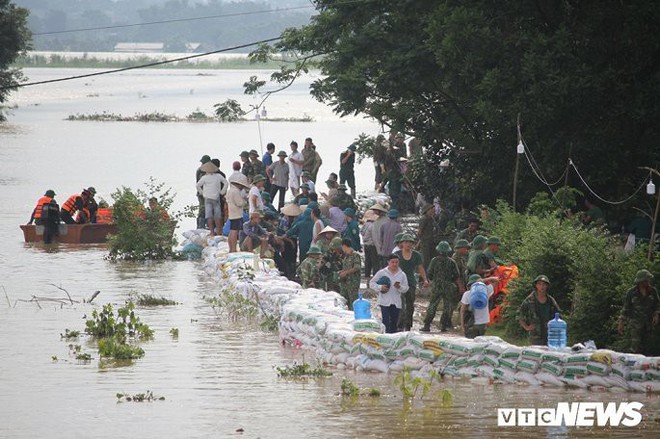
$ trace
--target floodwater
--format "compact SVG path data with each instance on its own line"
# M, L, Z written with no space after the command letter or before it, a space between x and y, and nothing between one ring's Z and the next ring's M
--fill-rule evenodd
M234 97L246 106L258 102L242 95L241 84L251 75L264 72L234 71L147 70L26 88L12 95L13 110L8 124L0 125L0 197L4 206L0 213L0 284L6 292L0 292L0 438L130 437L235 437L258 438L337 437L438 437L446 433L459 437L601 437L659 437L659 397L628 393L606 393L509 385L479 385L462 381L449 381L439 386L453 392L452 406L444 407L432 397L405 407L391 376L336 371L333 377L303 382L279 380L273 368L301 358L301 352L280 346L276 335L262 332L253 326L238 326L215 314L203 299L217 290L195 262L113 263L104 260L104 247L25 245L18 225L28 220L35 201L49 187L57 191L59 201L92 184L105 199L118 186L138 187L152 175L177 191L177 209L195 201L193 175L200 156L207 153L220 159L225 170L242 149L260 148L257 122L229 124L174 123L65 122L69 114L107 111L124 114L157 111L184 116L197 108L210 113L212 104ZM68 342L59 338L64 329L83 330L85 317L104 303L122 304L132 291L162 295L179 302L176 306L139 309L138 316L156 331L154 340L143 344L146 355L129 366L111 367L100 365L93 344L81 336L80 345L95 358L89 364L80 364L69 353ZM309 77L265 103L270 117L299 117L307 113L316 120L310 123L261 122L263 143L273 141L280 150L292 140L313 137L324 160L320 176L337 170L338 153L360 133L378 134L379 125L361 118L339 119L306 94ZM638 401L644 404L643 421L638 428L497 428L497 408L554 407L557 402ZM362 388L378 387L384 395L379 398L346 399L338 395L342 379L347 376ZM61 305L50 301L20 302L35 297L62 298L67 295L55 286L66 289L77 302L98 290L102 291L92 304ZM26 69L32 81L90 72L82 69ZM150 390L165 401L117 404L116 393L137 394ZM374 177L370 162L358 166L358 191L370 188ZM179 328L178 340L169 336L169 328Z

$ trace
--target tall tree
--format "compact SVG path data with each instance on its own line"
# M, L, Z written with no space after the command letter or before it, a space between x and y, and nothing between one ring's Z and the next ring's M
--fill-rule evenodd
M644 177L636 167L657 164L660 154L658 143L660 108L660 3L650 0L629 1L535 0L434 0L377 0L361 2L315 0L318 14L305 26L283 32L283 39L272 48L260 48L261 56L275 50L310 55L323 55L315 61L323 75L311 85L312 96L333 106L338 115L364 113L391 127L419 137L428 144L425 157L414 163L413 178L428 195L442 195L446 200L492 202L499 197L510 199L513 165L516 155L516 119L521 114L523 134L545 179L552 180L562 176L570 156L592 188L610 199L622 198L637 188ZM527 200L542 186L526 167L525 184L519 185L519 199ZM449 168L439 168L439 162L449 159Z
M5 102L10 92L23 78L20 70L10 67L17 57L29 49L30 39L31 36L27 26L28 9L16 7L13 3L8 0L0 0L0 106ZM0 111L0 121L4 120L4 116Z

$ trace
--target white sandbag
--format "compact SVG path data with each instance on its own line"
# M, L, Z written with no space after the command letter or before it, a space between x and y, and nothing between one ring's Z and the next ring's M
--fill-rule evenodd
M517 382L520 382L528 384L534 386L538 386L541 384L536 378L535 374L525 371L519 371L515 373L514 377ZM526 361L532 361L530 360L523 360Z
M365 368L367 370L371 371L384 373L388 373L389 369L389 366L387 362L383 360L377 359L373 359L368 362Z
M405 366L404 361L400 360L394 360L389 366L389 370L393 372L399 372L403 371Z
M485 377L491 379L494 377L494 367L489 365L484 365L477 367L475 370L479 376Z
M469 357L467 362L468 366L475 368L483 364L484 355L482 354L477 354Z
M564 374L564 366L560 364L547 362L543 362L545 363L541 363L541 370L556 376L560 376Z
M535 378L543 385L557 386L563 386L566 384L556 376L546 372L540 372L535 374Z
M624 390L629 390L630 386L628 385L627 381L620 376L613 374L611 374L607 376L601 377L604 381L608 383L608 387L618 387Z
M493 378L510 383L515 383L515 373L512 369L506 368L493 368Z
M499 358L492 355L484 355L483 358L483 362L484 364L494 368L495 367L499 366Z
M583 378L578 376L572 375L566 375L561 378L561 379L565 384L571 387L585 388L589 388L589 384L588 384L581 379Z
M466 367L462 367L457 370L458 376L469 378L477 377L477 375L476 368L472 366L464 366Z
M585 376L589 374L589 373L586 367L586 364L566 364L564 371L564 375L567 376Z
M590 386L598 386L607 388L611 387L611 386L608 381L604 379L604 377L597 375L589 375L582 378L582 381Z
M418 370L422 368L426 363L425 361L418 358L412 357L407 357L404 361L404 365L414 370Z
M506 345L506 342L499 337L497 336L478 336L474 338L474 341L478 343L482 343L495 344Z
M647 376L646 372L642 370L635 369L630 371L629 375L629 379L633 381L641 382L643 381L647 381Z
M503 343L491 343L486 346L484 350L484 353L488 355L492 355L498 357L507 349L508 345Z
M570 354L569 353L557 351L554 350L552 351L543 352L541 360L543 362L562 363L565 363L567 359Z
M384 325L380 322L376 320L372 319L365 319L361 320L354 320L350 323L354 331L359 332L375 332L380 333L384 332Z
M609 375L612 369L605 363L600 362L596 361L591 361L586 364L587 369L590 374L601 375L599 376Z
M522 352L522 348L516 346L510 345L508 345L501 354L500 356L504 358L511 358L516 359L520 358L521 352Z
M623 364L624 363L621 363L617 364L613 364L611 370L612 368L612 374L620 377L627 381L630 379L630 373L631 369Z
M498 360L498 368L503 368L513 370L515 370L518 362L519 361L515 359L505 358L500 357Z
M418 353L418 358L419 358L426 361L433 362L437 359L438 354L437 356L436 352L430 349L420 349Z
M634 368L638 370L646 370L653 369L657 370L660 369L660 357L643 357L638 359L635 363Z
M518 362L516 366L519 371L529 372L527 373L535 374L538 370L540 366L539 362L532 360L524 358L519 361Z
M566 357L566 361L567 365L586 365L586 364L591 358L591 354L587 352L583 352L585 353L581 353L571 354Z
M660 382L654 381L637 382L635 381L628 381L629 389L637 392L648 393L660 393Z
M534 346L536 347L527 347L522 349L521 353L521 357L537 361L541 361L543 354L548 351L543 350L538 347Z

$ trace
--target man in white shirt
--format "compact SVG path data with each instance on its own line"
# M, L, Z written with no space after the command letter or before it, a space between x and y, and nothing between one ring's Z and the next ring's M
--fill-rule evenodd
M222 233L222 217L223 213L220 201L220 196L225 195L228 185L227 180L218 172L218 167L211 162L207 162L199 168L206 174L199 179L196 185L198 193L204 197L205 209L205 217L207 221L207 225L211 236Z
M248 201L249 211L250 217L256 210L263 212L264 208L264 203L261 194L265 184L265 178L262 174L258 174L253 177L252 183L253 183L248 195Z
M387 266L376 273L369 283L370 288L379 292L378 303L381 309L383 325L384 323L387 333L393 333L397 332L397 325L402 305L401 295L408 291L409 287L406 274L399 268L399 256L391 254L387 259Z
M298 145L296 141L292 141L290 145L292 153L289 156L289 185L295 198L299 193L300 183L300 179L304 162L304 158L303 154L298 151Z
M307 171L302 171L301 178L303 183L304 183L308 184L310 193L316 192L315 189L315 182L311 180L311 174Z
M230 252L236 252L239 233L242 229L243 223L243 213L246 202L247 194L246 189L250 186L247 179L240 171L234 178L229 177L231 186L228 191L226 198L228 209L228 213L230 225L230 229L228 241Z
M469 277L467 286L468 290L463 293L461 300L461 308L460 312L461 320L461 327L466 337L472 339L476 337L485 335L486 328L490 321L488 301L495 291L492 283L497 283L499 279L496 277L490 277L483 279L478 274L474 274ZM486 291L486 298L485 303L479 303L478 306L474 306L476 297L472 297L473 294L478 294L470 288L477 282L484 284Z

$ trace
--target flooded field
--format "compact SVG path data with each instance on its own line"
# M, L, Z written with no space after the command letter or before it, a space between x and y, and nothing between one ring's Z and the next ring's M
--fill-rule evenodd
M234 437L259 438L338 437L439 437L447 433L455 437L659 437L660 398L630 393L609 393L504 385L482 385L450 380L438 387L450 390L454 398L449 406L431 397L406 406L390 375L335 371L332 377L301 382L279 379L274 368L301 359L301 351L280 346L277 335L261 331L255 326L238 325L216 315L203 298L218 291L196 262L170 262L144 264L107 262L104 247L24 245L18 225L26 222L37 198L47 189L55 189L59 201L92 184L105 199L120 185L138 187L152 175L177 191L176 209L195 201L193 173L203 153L219 158L226 170L242 149L258 148L259 137L256 122L229 124L70 122L63 120L70 114L108 111L125 114L156 111L184 116L197 108L210 112L211 105L231 97L248 105L252 100L243 96L240 86L254 71L210 72L152 70L24 89L12 96L13 110L8 124L0 125L0 197L5 203L0 215L0 283L8 295L0 294L0 356L3 360L0 376L0 438ZM128 366L100 365L94 344L83 336L77 343L94 358L88 363L80 363L70 354L69 343L59 337L66 329L84 330L84 317L105 303L123 304L132 291L166 296L179 305L137 309L141 319L155 330L155 339L142 345L147 355ZM338 170L338 153L360 133L378 134L378 124L359 118L340 120L306 94L309 78L268 102L269 115L283 117L313 116L315 123L262 123L263 138L283 149L291 140L313 136L324 162L319 175ZM645 405L640 427L600 429L549 427L497 428L497 408L553 407L559 402L639 401ZM102 291L92 304L19 303L34 296L57 298L66 295L55 286L65 288L75 301L90 297L96 289ZM379 388L382 397L340 397L341 382L346 376L361 388ZM80 70L26 69L31 81L84 73ZM137 394L150 390L165 401L117 403L116 393ZM370 188L374 177L370 161L358 165L358 191ZM169 334L171 327L179 330L178 339ZM192 221L181 226L184 230L193 226Z

